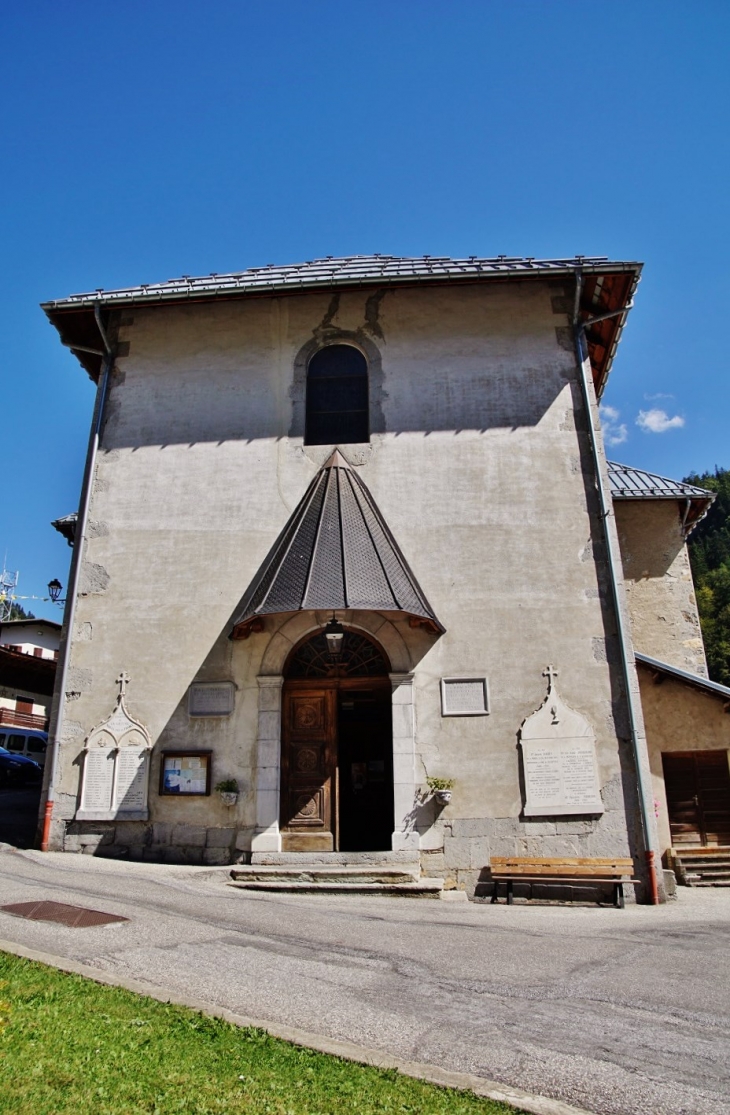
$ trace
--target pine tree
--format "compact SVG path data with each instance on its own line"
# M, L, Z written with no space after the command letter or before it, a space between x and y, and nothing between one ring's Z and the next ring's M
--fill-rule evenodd
M695 529L689 540L689 550L710 677L714 681L730 686L730 470L716 467L715 472L688 476L685 482L716 492L716 498L706 517Z

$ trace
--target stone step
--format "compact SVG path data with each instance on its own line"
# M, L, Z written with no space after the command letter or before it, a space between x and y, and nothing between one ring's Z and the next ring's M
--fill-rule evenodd
M403 851L345 852L251 852L251 865L270 865L274 866L307 864L316 865L375 865L382 866L395 865L400 866L407 865L406 870L420 869L420 861L418 851L403 850Z
M690 856L678 855L673 858L693 870L697 867L714 867L727 866L730 862L730 855L696 855Z
M431 878L415 880L411 878L408 882L379 882L318 880L300 881L283 879L262 881L252 879L231 881L228 886L249 891L283 893L328 894L355 894L383 896L429 898L441 898L443 893L444 880Z
M278 865L262 864L240 865L232 869L230 873L232 878L237 881L264 882L323 883L327 882L340 883L384 883L391 884L418 882L421 868L417 865L392 866L388 865L340 864L325 865L308 862L304 863L300 861L295 864Z
M692 887L730 887L730 878L724 879L701 879L692 882Z
M730 855L730 847L726 844L716 844L712 845L702 844L695 844L694 846L682 847L675 847L671 850L674 856L686 856L688 857L698 855Z

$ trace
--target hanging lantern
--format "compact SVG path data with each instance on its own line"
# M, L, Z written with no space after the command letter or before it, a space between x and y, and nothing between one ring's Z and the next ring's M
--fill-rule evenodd
M337 622L333 613L332 618L324 629L324 633L330 657L335 661L339 659L343 649L344 633L343 627Z

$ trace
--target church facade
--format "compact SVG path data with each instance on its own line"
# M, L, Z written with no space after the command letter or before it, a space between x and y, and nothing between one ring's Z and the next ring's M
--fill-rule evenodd
M404 854L419 856L423 872L472 894L492 855L634 856L639 898L664 895L657 818L622 561L597 407L640 278L640 264L604 260L451 260L357 257L77 296L44 305L48 317L99 387L77 530L47 772L44 847L216 865L283 855Z

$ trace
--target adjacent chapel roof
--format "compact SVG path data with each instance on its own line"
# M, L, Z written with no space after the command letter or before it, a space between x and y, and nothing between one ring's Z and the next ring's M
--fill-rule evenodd
M640 653L636 653L635 657L637 664L644 666L656 674L672 678L687 685L697 688L723 699L725 703L725 711L730 713L730 688L719 683Z
M182 278L112 290L100 289L42 303L42 307L62 338L94 380L98 378L102 360L98 330L94 316L95 306L106 312L115 307L150 306L332 289L356 289L431 284L521 281L554 277L570 277L565 314L572 319L577 308L579 318L588 324L585 332L597 393L601 394L640 276L642 264L634 261L611 261L604 257L540 260L530 257L399 257L387 255L367 255L337 258L329 257L284 266L268 265L232 273ZM572 291L578 278L580 289L579 306L573 306Z
M685 506L683 518L683 528L686 534L705 516L715 498L715 493L687 483L671 479L636 468L609 461L607 464L612 497L621 500L673 500L682 502Z
M233 636L240 635L256 617L292 611L361 609L404 613L438 631L444 632L364 482L336 450L312 481L248 589L233 625Z

